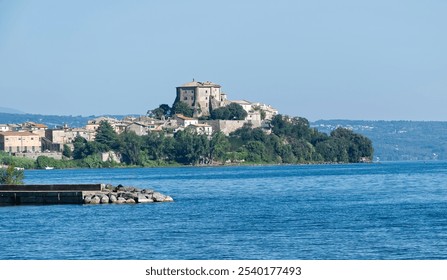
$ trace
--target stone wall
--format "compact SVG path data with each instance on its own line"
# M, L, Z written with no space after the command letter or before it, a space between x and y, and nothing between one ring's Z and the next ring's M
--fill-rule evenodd
M225 135L229 135L232 132L242 127L247 122L243 120L213 120L204 122L212 126L213 131L220 131L224 133Z

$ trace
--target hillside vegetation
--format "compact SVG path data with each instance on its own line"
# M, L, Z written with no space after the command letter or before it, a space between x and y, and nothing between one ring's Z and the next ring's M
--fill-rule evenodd
M447 160L447 122L423 121L374 121L332 120L321 120L310 124L314 127L323 132L328 132L332 131L338 127L343 127L366 136L373 142L375 160L388 161L417 160Z
M82 137L76 138L74 144L73 159L82 162L92 162L94 167L99 167L103 164L99 159L99 153L112 152L121 155L121 162L127 165L152 166L173 164L190 165L225 163L252 163L256 164L269 163L307 163L336 162L353 163L372 159L373 150L371 141L365 137L343 128L338 128L328 135L309 127L309 122L303 118L289 118L278 115L271 121L272 129L271 134L267 134L260 128L252 128L247 125L227 136L220 132L214 133L211 137L186 129L178 132L172 137L162 132L151 133L144 136L139 136L132 132L125 132L118 135L106 121L101 122L95 141L88 142Z

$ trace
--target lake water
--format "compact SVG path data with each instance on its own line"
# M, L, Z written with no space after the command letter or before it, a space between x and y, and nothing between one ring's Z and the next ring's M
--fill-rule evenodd
M129 185L154 189L170 195L175 199L175 203L124 205L82 205L14 206L0 207L0 259L129 259L133 260L160 259L413 259L447 259L447 162L413 162L409 163L358 164L348 165L261 166L249 167L104 169L60 170L31 170L25 172L27 183L105 183Z

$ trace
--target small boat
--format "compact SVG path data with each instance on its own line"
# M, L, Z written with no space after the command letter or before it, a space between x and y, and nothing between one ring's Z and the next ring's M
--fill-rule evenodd
M51 170L55 168L53 167L52 167L46 166L45 169L47 170Z

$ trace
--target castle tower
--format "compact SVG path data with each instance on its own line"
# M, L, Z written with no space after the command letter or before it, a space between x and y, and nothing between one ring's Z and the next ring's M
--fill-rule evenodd
M194 111L194 117L209 116L211 111L216 108L221 107L226 105L226 95L221 92L221 86L217 84L208 81L206 82L198 82L193 80L192 82L188 83L176 88L177 92L176 100L183 102L189 105Z

